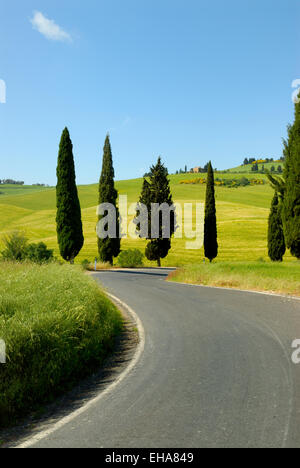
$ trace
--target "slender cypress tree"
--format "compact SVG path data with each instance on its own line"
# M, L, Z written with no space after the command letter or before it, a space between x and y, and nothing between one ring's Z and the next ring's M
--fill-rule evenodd
M150 185L145 179L143 186L140 202L144 204L148 208L149 214L153 215L152 204L156 204L160 206L166 203L169 207L173 207L173 202L167 168L162 163L161 158L158 158L157 164L151 168ZM164 238L164 227L162 214L159 215L158 238L151 238L151 216L149 216L149 227L148 238L150 241L147 245L145 253L148 260L153 261L157 261L158 266L161 267L161 260L167 256L171 247L171 238L175 231L176 215L172 209L170 212L170 238Z
M145 233L141 231L141 227L140 222L138 219L139 216L143 216L144 215L141 211L140 203L141 204L142 204L147 208L148 214L147 219L143 219L144 222L147 222L147 233L145 238L148 239L149 237L149 232L151 232L151 186L149 182L144 177L141 195L139 201L137 205L136 217L134 221L137 227L136 228L137 232L139 232L139 237L144 239Z
M274 199L273 197L269 219L268 238L268 253L271 260L275 262L282 262L286 249L282 220L281 210L281 206L279 205L279 201L277 192L275 192Z
M112 154L109 135L107 135L105 142L103 153L103 158L102 171L99 183L99 204L108 203L114 206L116 211L116 238L105 237L105 239L98 238L98 248L100 260L103 262L107 262L113 265L113 258L118 256L120 252L120 247L121 243L119 233L120 220L119 211L117 207L117 200L118 194L114 184L114 172ZM105 215L100 215L97 220L101 220Z
M150 213L151 207L151 186L147 179L144 179L143 184L142 190L139 202L145 205Z
M285 168L284 172L285 188L282 213L285 237L287 246L290 250L292 255L300 259L300 103L295 103L295 122L288 130L288 139L285 143L284 153L285 157Z
M75 258L82 248L84 241L82 226L80 204L77 191L73 152L73 147L69 132L66 127L62 134L59 149L57 171L56 203L57 209L56 221L57 227L57 237L61 256L67 261L73 263Z
M279 197L280 201L283 201L284 199L286 188L285 180L281 177L272 175L267 171L266 173L272 187L276 192L278 197Z
M204 247L205 257L211 261L217 257L218 253L217 231L216 208L215 197L214 176L213 169L210 161L208 165L207 183L206 192L205 215L204 238Z

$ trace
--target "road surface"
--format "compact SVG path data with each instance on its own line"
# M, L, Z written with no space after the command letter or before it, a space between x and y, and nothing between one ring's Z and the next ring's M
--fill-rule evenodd
M292 363L292 342L300 336L300 301L277 297L243 292L174 284L165 282L167 270L139 270L141 271L101 272L94 275L96 280L136 311L142 322L145 332L145 349L137 365L115 389L85 412L34 445L34 447L92 447L135 448L252 447L300 447L300 366Z

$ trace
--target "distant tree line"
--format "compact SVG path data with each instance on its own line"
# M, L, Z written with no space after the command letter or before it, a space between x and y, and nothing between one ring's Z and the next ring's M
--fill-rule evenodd
M255 185L265 185L266 183L263 178L255 179L249 179L245 177L239 178L225 178L227 179L216 178L214 182L216 186L222 186L226 187L231 188L245 187L250 185L254 186ZM186 185L203 185L207 183L207 178L196 178L192 179L181 180L179 184Z
M189 171L185 165L185 169L180 169L176 171L176 175L180 174L193 173L203 173L207 174L209 165L209 163L208 163L203 166L205 167L198 166L200 167L191 168ZM215 171L218 169L214 169Z
M175 172L176 175L180 174L184 174L188 173L188 170L186 165L184 169L181 168Z
M256 163L260 164L263 163L281 162L284 162L285 159L284 156L277 160L275 162L274 158L259 158L261 159L253 158L245 158L242 165L244 166Z
M10 179L3 179L1 180L0 178L0 184L3 185L24 185L24 181L17 181Z
M268 172L263 163L261 169L259 167L258 163L256 162L252 164L251 171L253 172L260 173L264 173ZM277 169L275 165L272 165L270 171L274 173L276 172L280 174L284 173L283 172L283 169L281 165L279 165L278 164Z
M0 179L0 185L20 185L22 186L26 183L23 181L18 181L11 179ZM41 183L36 183L31 185L34 187L49 187L49 185Z

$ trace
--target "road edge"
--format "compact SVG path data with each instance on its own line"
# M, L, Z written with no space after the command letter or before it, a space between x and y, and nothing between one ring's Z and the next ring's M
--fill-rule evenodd
M256 294L268 296L273 297L284 298L284 299L300 301L300 297L296 296L286 295L269 291L263 291L247 290L236 288L223 287L217 286L203 285L199 284L182 282L170 280L170 281L166 280L167 285L168 284L172 284L188 286L193 287L204 288L215 289L225 291L238 292Z
M125 303L115 296L107 292L106 295L113 301L118 304L127 311L135 324L138 331L139 341L133 357L126 369L121 373L115 381L111 383L108 387L78 409L72 412L68 415L64 417L58 422L54 423L52 427L34 435L34 436L15 446L16 449L24 449L29 448L52 434L64 426L69 423L89 409L98 402L105 396L114 390L130 373L135 367L139 361L143 353L145 345L145 333L143 325L140 319L135 311Z

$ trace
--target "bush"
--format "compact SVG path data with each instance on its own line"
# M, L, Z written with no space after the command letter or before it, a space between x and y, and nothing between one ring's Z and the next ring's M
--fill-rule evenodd
M89 270L90 268L91 263L90 262L90 261L86 259L82 261L81 264L82 268L85 270Z
M33 262L38 263L45 263L50 261L54 259L53 252L53 250L49 250L45 244L41 242L42 243L36 244L29 244L25 251L25 258Z
M15 232L10 235L4 238L5 249L2 253L2 257L4 260L8 260L21 262L25 260L28 260L35 263L40 263L48 262L54 259L53 250L49 250L46 245L42 242L37 244L28 244L28 240L24 234L19 232Z
M7 260L22 261L25 259L25 253L28 246L28 240L23 233L15 232L8 236L3 239L5 247L5 251L2 251L2 255L3 259Z
M0 425L4 426L11 422L15 422L16 417L22 416L70 388L79 379L85 376L99 366L107 355L113 348L116 335L120 333L122 326L122 319L118 311L104 295L94 281L85 275L76 267L67 265L61 266L56 264L44 265L2 263L0 271L0 336L6 343L7 363L0 366Z
M117 263L119 267L126 268L134 268L143 266L143 257L144 257L141 251L137 249L131 249L123 251L122 251L118 257Z

